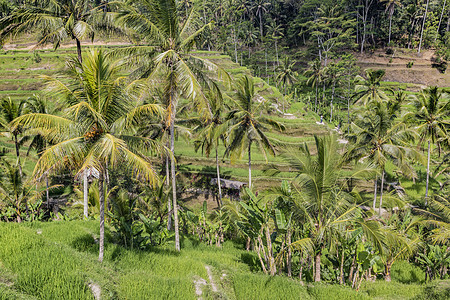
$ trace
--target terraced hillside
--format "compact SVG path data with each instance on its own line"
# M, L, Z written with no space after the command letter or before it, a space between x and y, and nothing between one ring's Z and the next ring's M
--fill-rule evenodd
M448 71L444 74L439 72L437 69L432 67L432 59L435 51L431 50L423 51L419 56L416 50L400 49L395 49L393 53L389 55L384 52L386 51L378 50L369 54L357 54L358 64L362 70L369 68L374 69L385 69L386 71L385 80L395 82L408 84L408 90L417 91L428 86L450 87L450 74ZM410 63L410 67L406 66Z
M27 44L21 45L6 45L5 50L0 51L0 97L10 97L17 101L28 98L34 94L44 95L41 90L43 86L38 75L55 75L64 68L65 58L75 55L75 47L64 47L56 51L50 49L29 51L33 48ZM326 125L317 124L318 116L312 112L306 112L300 103L293 104L285 114L271 105L277 103L282 100L282 95L277 88L269 85L260 78L254 78L260 96L259 101L267 101L267 107L273 111L273 118L286 125L287 130L282 133L269 131L268 135L274 144L279 146L294 145L305 142L312 142L315 134L321 135L329 131ZM193 173L198 174L215 174L213 158L204 157L201 152L195 153L193 144L181 139L176 142L176 155L179 162L179 170L188 176ZM232 62L229 57L216 52L198 51L197 55L205 57L221 66L235 79L243 74L251 74L248 69ZM255 186L265 186L273 184L282 179L292 177L287 167L286 172L282 172L277 179L264 176L261 169L267 162L265 157L255 149L252 155L254 168ZM246 181L248 176L246 168L247 159L245 155L237 164L231 165L228 159L224 158L222 166L222 172L226 178L237 180ZM31 172L36 158L31 155L27 160L25 170ZM3 146L12 150L13 145L8 138L2 138L0 141ZM279 164L283 161L278 157L268 157L268 161ZM26 143L22 151L24 157L27 150ZM231 98L234 92L230 90L226 92ZM219 150L221 156L224 151L223 145ZM49 98L49 104L54 105L53 99ZM97 44L106 47L114 47L111 45ZM8 156L15 157L11 151Z

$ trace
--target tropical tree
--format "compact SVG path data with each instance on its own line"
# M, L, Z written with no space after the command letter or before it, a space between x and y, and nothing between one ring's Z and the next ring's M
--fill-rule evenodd
M230 155L232 162L243 157L246 148L248 155L249 183L248 185L250 189L252 185L251 166L251 148L252 144L256 144L267 160L267 152L275 156L275 148L264 133L269 127L280 130L284 130L284 125L262 115L261 112L264 104L262 100L259 104L256 99L257 95L252 77L245 75L237 81L235 88L236 88L235 98L233 101L235 105L235 109L231 110L228 115L229 131L227 142L228 146L226 151L226 155Z
M286 97L287 86L292 84L297 80L296 78L298 75L296 71L294 71L294 67L296 63L296 61L291 62L288 56L286 56L282 63L278 68L279 73L277 74L276 79L284 88L284 95L285 99ZM285 111L284 102L283 103L283 112Z
M389 45L391 41L391 37L392 19L393 15L395 11L395 7L397 6L401 6L402 5L400 1L401 0L382 0L380 1L385 3L385 12L387 12L389 17L389 32L388 43Z
M209 101L212 114L212 119L198 127L200 127L200 131L194 144L197 151L200 147L208 158L212 150L215 150L216 171L217 175L218 195L218 201L219 207L222 206L222 195L220 175L220 171L218 147L219 147L220 141L224 142L227 129L226 126L224 111L226 107L221 92L217 89L215 93L207 93L207 97Z
M385 92L381 89L381 81L385 74L385 70L375 70L367 69L366 74L367 80L357 74L356 78L355 89L355 94L354 96L357 101L356 103L362 103L365 105L373 101L381 101L389 99Z
M15 101L8 97L0 100L0 129L2 135L10 138L14 142L17 161L17 166L19 170L20 174L22 174L22 167L20 161L20 146L27 140L21 137L23 130L22 126L13 126L11 123L14 119L24 114L24 108L26 104L26 100Z
M305 73L306 77L308 75L307 84L312 86L315 90L315 110L317 113L318 92L319 85L323 82L324 78L323 69L321 62L317 59L309 63L309 68Z
M290 209L296 222L307 227L308 236L313 244L314 256L314 268L315 272L314 281L321 281L321 257L325 248L332 243L333 239L337 237L337 232L344 229L346 225L356 224L362 227L368 239L374 241L378 248L381 242L375 233L375 223L363 221L361 212L355 204L352 196L345 189L348 178L366 178L374 173L373 168L367 165L354 169L350 175L342 175L345 158L340 151L336 136L326 136L324 137L315 137L315 144L317 151L317 155L312 155L306 143L300 146L299 150L290 149L282 156L297 173L292 186L298 191L292 199L292 205Z
M385 169L387 161L391 161L407 176L412 177L416 176L414 169L408 163L406 159L409 158L417 160L422 159L418 152L408 146L410 141L414 139L416 133L412 129L407 127L405 123L396 121L400 114L401 105L404 101L405 97L403 93L399 93L393 101L389 102L373 102L364 108L365 113L360 113L351 125L352 131L350 138L354 140L354 145L348 152L348 159L367 159L377 167L381 175L381 181L379 211L381 213L384 185ZM377 188L378 176L376 176L374 182L374 194L373 209L375 210L377 195Z
M68 39L76 41L78 59L82 63L81 41L86 38L94 39L95 32L103 25L109 23L104 9L108 2L95 6L94 1L86 0L45 0L41 1L31 1L14 9L10 14L0 20L0 39L3 40L8 36L31 31L38 29L42 33L38 45L52 42L57 49L63 41Z
M419 145L423 145L426 141L428 145L427 152L427 170L425 198L425 204L426 206L429 190L430 163L431 157L431 148L432 144L437 146L440 154L442 147L449 146L449 130L450 122L448 118L448 112L450 108L450 103L437 87L430 87L430 88L423 90L419 96L413 98L412 105L414 106L415 110L404 117L417 125L416 129L419 134Z
M158 179L150 162L143 153L156 147L155 142L151 139L134 135L133 125L141 118L160 112L159 106L153 104L141 105L136 96L132 92L132 86L124 86L120 77L118 63L114 61L101 50L92 50L86 57L85 61L81 63L76 59L70 59L67 64L68 70L68 78L72 80L69 85L55 78L44 76L47 88L61 103L65 108L62 116L48 114L32 113L21 116L14 120L13 124L35 129L47 138L53 140L54 144L44 151L36 164L34 171L34 177L39 179L42 175L68 169L74 170L77 174L81 174L88 169L95 169L98 173L98 181L100 200L100 222L99 261L103 261L104 247L104 227L105 193L104 184L108 169L113 169L120 163L124 163L129 167L129 171L138 178L151 184L156 184Z
M180 250L178 222L178 208L176 198L176 175L174 155L174 144L175 126L179 97L193 100L195 106L202 117L208 120L212 118L209 104L203 92L205 85L211 84L203 71L205 67L218 73L220 79L229 80L229 75L215 64L206 59L199 57L192 53L196 38L200 36L205 29L212 27L210 22L197 29L194 28L193 22L197 15L196 8L192 8L189 15L182 24L177 14L176 0L141 0L137 1L127 1L126 5L118 15L118 22L122 25L132 29L142 36L148 39L149 44L141 46L135 46L122 49L117 53L125 53L131 61L145 62L139 66L138 71L142 77L146 77L153 82L160 82L163 87L167 105L166 123L170 130L171 169L174 223L175 235L175 250Z

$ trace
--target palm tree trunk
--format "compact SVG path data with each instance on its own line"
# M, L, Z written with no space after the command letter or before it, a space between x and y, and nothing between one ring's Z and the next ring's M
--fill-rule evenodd
M14 134L14 141L16 154L17 160L17 164L19 169L19 173L21 177L23 175L22 168L20 160L20 145L19 143L17 134Z
M220 173L220 169L218 155L218 145L217 143L216 150L216 167L217 175L218 193L219 199L218 203L219 205L219 209L222 205L222 197L221 184Z
M330 119L330 123L332 122L333 114L333 104L335 92L335 80L333 80L332 95L331 99L331 103L330 107L331 107Z
M249 177L249 183L248 185L251 190L252 185L251 172L251 141L249 142L248 151L248 161Z
M431 143L432 142L428 141L428 146L427 159L427 163L426 180L426 184L425 201L425 205L427 205L428 199L429 183L430 165L431 147Z
M287 272L289 277L293 276L292 275L292 256L291 239L291 230L288 230L287 233L287 244L288 248L287 263Z
M318 84L316 84L315 100L315 111L317 114L317 109L318 95Z
M276 57L276 61L278 67L279 65L279 59L277 45L277 41L275 38L275 45Z
M76 42L77 52L79 62L82 63L82 57L81 44L79 39L77 38L75 38Z
M320 282L321 280L321 252L320 252L315 256L315 260L314 264L315 268L314 281L316 282Z
M46 194L47 206L47 210L49 207L49 187L48 174L45 175L46 179Z
M373 207L374 212L376 208L377 192L377 183L378 177L377 175L374 181L374 194Z
M170 144L172 156L171 159L171 170L172 184L173 214L174 218L175 240L175 247L176 251L180 251L179 225L178 222L178 215L176 187L176 172L175 168L174 149L174 121L173 119L170 126L171 146Z
M99 261L101 262L103 261L104 253L104 234L105 210L105 203L104 184L103 171L101 171L99 175L99 182L98 180L99 188L99 195L100 217L100 227L99 248Z
M87 170L85 169L83 173L83 202L84 214L84 218L87 219L88 217L88 183Z
M168 198L168 219L167 228L168 230L172 230L172 209L171 200L169 196ZM170 180L169 161L169 157L170 156L166 155L165 160L166 160L165 165L166 163L166 186L169 186L170 184ZM169 142L166 143L167 147L169 148Z
M439 30L441 25L444 13L446 5L446 1L448 0L444 0L443 6L442 8L441 15L439 20L439 24L438 24L436 37L435 37L434 41L435 43L439 34Z
M276 270L275 259L274 260L272 245L271 238L268 225L266 225L265 232L267 245L268 253L267 252L268 258L268 262L269 262L268 266L270 271L270 275L273 276L276 274Z
M391 35L392 19L392 15L390 15L389 20L389 30L388 45L389 45L391 41Z
M383 170L381 179L380 196L379 213L379 215L381 215L382 203L383 193L384 183L384 179L385 171Z
M421 49L423 36L424 28L426 20L428 10L429 0L427 0L426 4L426 8L423 20L423 24L422 25L420 38L418 50L418 53L420 53Z
M342 248L341 254L340 271L339 282L341 285L344 284L344 262L345 254L344 256L345 250L345 248Z

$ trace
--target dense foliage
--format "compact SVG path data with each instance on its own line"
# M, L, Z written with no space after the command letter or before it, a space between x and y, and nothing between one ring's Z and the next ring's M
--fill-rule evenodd
M89 236L77 241L90 252L99 250L99 262L114 255L104 248L105 238L119 249L130 248L148 252L165 251L174 244L175 253L183 249L183 239L190 239L220 248L235 242L251 254L241 256L254 269L273 276L284 274L299 281L289 288L317 298L321 290L300 287L303 281L338 283L357 290L365 289L365 283L382 279L388 282L398 274L394 272L397 264L420 276L417 282L448 279L450 263L450 103L448 90L436 87L423 88L420 92L393 90L383 85L385 71L367 69L361 74L354 55L384 46L387 55L400 47L417 49L436 48L435 65L444 73L450 53L450 4L446 1L397 0L322 1L314 0L186 1L164 0L110 1L69 0L65 1L0 1L0 37L3 43L22 34L37 37L39 44L53 43L57 49L64 40L74 40L77 52L58 76L41 76L45 87L40 95L18 101L6 96L0 103L0 127L5 140L14 144L15 154L0 152L0 218L6 222L28 222L80 218L96 218L100 221L99 247ZM200 175L204 190L217 194L217 206L205 201L189 208L183 196L189 185L182 177L176 145L181 137L195 142L183 146L206 154L215 153L214 177ZM40 265L30 257L25 262L20 255L8 257L15 244L0 249L0 257L11 271L20 273L18 284L21 291L42 297L46 290L55 295L60 292L20 268ZM309 113L328 134L316 135L311 143L283 143L276 137L289 128L289 119L304 118ZM73 280L71 270L78 270L74 257L60 258L53 253L59 264L68 264L71 268L59 278L62 290L77 291L74 297L89 298L84 277ZM200 50L218 50L229 54L235 63L249 65L255 74L232 74ZM128 38L130 45L84 51L82 41L96 36ZM248 164L248 183L224 182L220 167L221 160L231 165ZM255 186L251 171L255 151L265 159L263 174L274 178L272 187ZM23 148L34 149L37 161L31 175L23 170ZM262 96L261 87L273 81L282 91L273 103ZM123 275L118 296L130 297L131 273ZM192 285L184 278L165 281L165 288L178 283L191 293ZM234 289L245 299L247 292L238 273ZM6 233L1 239L14 235L14 225L1 225ZM46 241L39 238L29 246L36 249ZM111 229L111 237L105 237L105 221ZM235 191L234 197L223 193L222 188ZM290 178L276 177L282 172L289 172ZM294 114L286 113L293 106L300 108ZM259 274L249 279L260 285ZM181 259L175 260L177 264L189 264ZM25 227L18 231L30 235Z

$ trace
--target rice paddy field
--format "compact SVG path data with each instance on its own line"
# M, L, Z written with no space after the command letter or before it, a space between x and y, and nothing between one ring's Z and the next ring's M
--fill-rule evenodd
M42 91L43 85L39 75L57 76L60 71L64 69L66 59L71 56L75 56L76 48L68 46L55 51L51 49L39 50L28 50L24 40L19 42L14 48L4 47L10 50L0 50L0 97L10 97L14 100L19 101L34 95L47 96ZM288 115L283 116L280 112L274 114L270 117L286 126L285 132L267 132L268 137L279 150L297 146L302 143L307 143L313 152L314 135L320 135L327 134L333 130L335 125L331 124L318 124L320 117L308 108L307 104L295 101L287 110ZM282 179L289 179L295 176L280 156L264 156L257 148L253 146L252 157L253 181L256 188L260 187L277 186ZM214 157L205 157L200 151L196 152L191 138L185 140L180 137L175 146L175 152L178 162L179 171L188 177L192 174L212 176L215 174L215 162ZM228 158L223 158L224 148L222 144L219 148L219 155L221 159L221 173L226 178L245 182L248 180L247 155L243 155L242 159L231 165ZM229 57L218 52L198 51L196 55L205 57L221 66L234 78L251 73L249 69L233 62ZM282 96L281 92L275 87L267 84L264 80L256 77L255 81L261 97L272 103L277 103ZM31 153L27 156L28 149L26 142L21 149L21 155L25 158L24 169L26 174L31 174L37 159L36 153ZM420 178L414 183L406 180L407 193L414 197L424 189L424 181ZM8 151L7 156L14 160L14 145L8 137L0 137L0 147ZM266 175L263 171L264 166L268 163L278 164L283 171L275 177ZM404 83L384 82L385 87L391 89L409 89L410 85ZM388 168L388 177L395 178L395 173L392 168ZM54 107L56 103L54 99L48 97L49 106ZM121 47L113 44L108 46L101 46L108 48ZM362 185L362 189L368 189L370 185ZM85 50L94 47L87 44ZM230 90L227 95L233 96Z
M88 299L269 299L447 299L450 295L450 281L438 281L431 283L424 283L424 273L419 269L404 262L395 263L392 270L393 282L388 283L381 279L374 282L364 282L359 291L337 285L317 284L302 284L298 279L279 276L271 277L262 273L256 254L243 250L243 245L226 242L222 248L207 246L192 238L182 238L182 252L174 253L172 241L159 248L144 251L128 250L110 242L107 238L104 263L98 263L98 221L66 221L46 223L0 223L0 299L71 299L75 300Z

